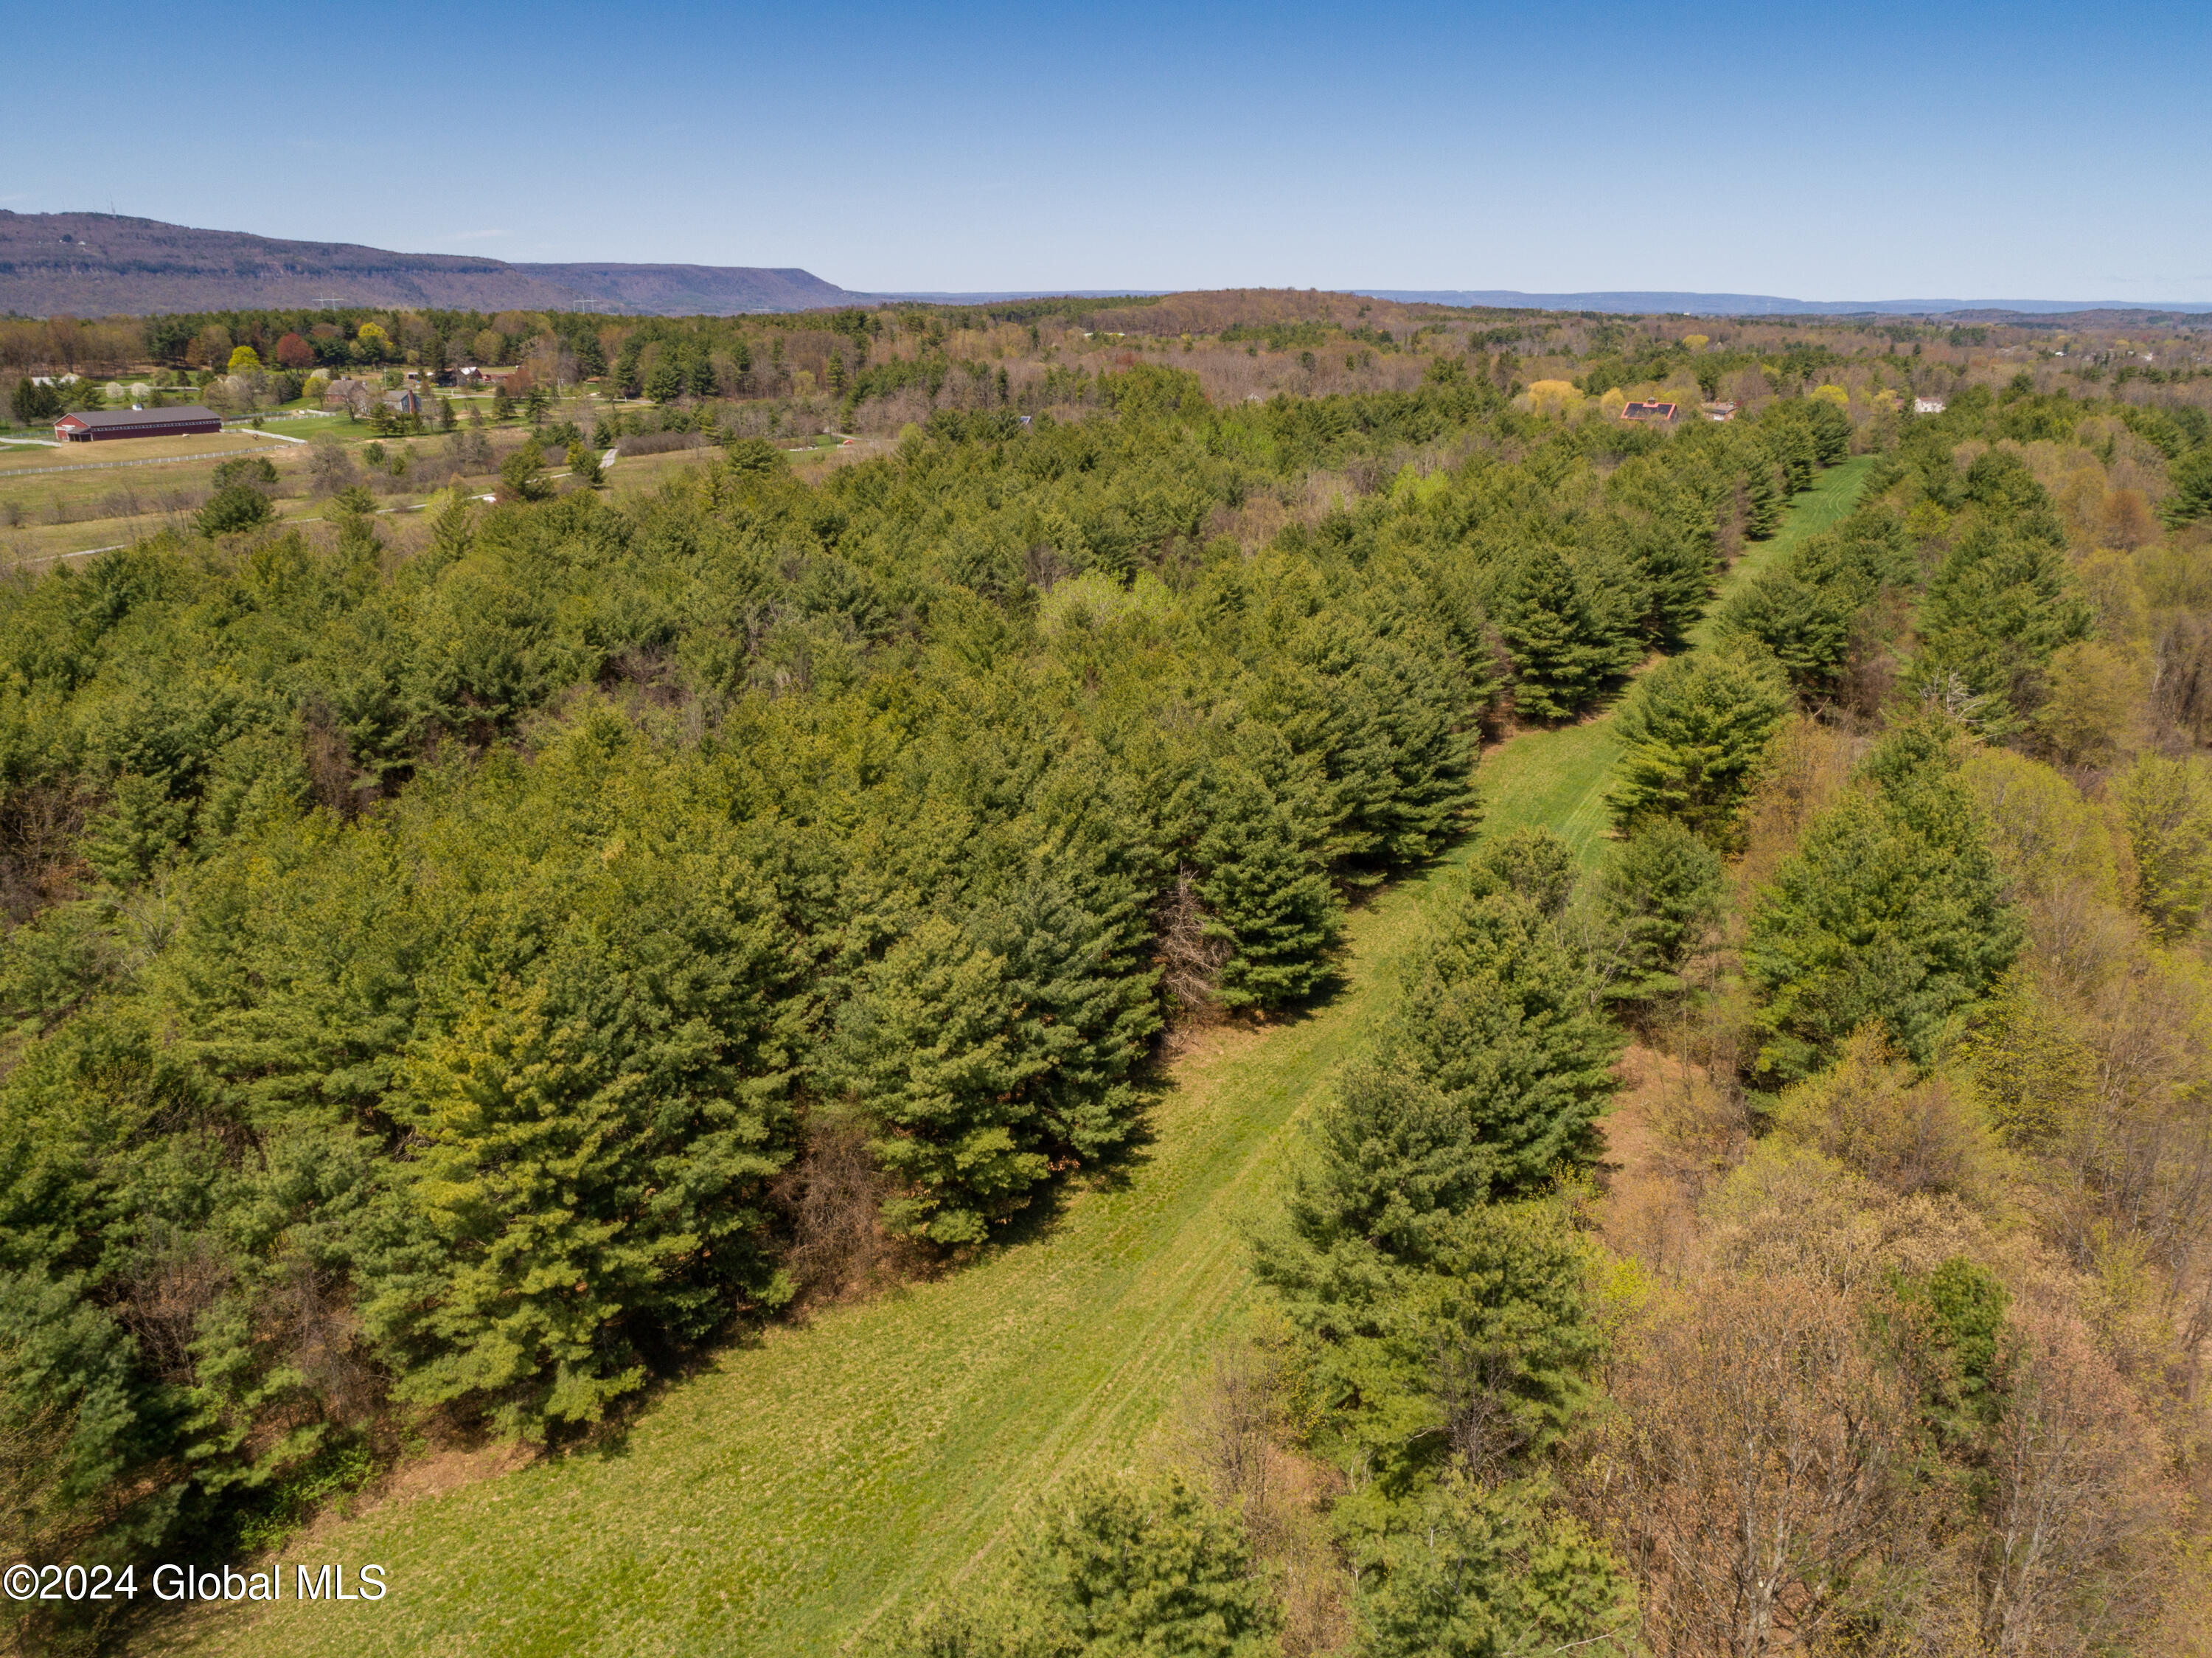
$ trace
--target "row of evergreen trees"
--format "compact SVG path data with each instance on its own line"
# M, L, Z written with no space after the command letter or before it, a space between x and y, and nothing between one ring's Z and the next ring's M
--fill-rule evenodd
M1605 1261L1554 1185L1591 1162L1594 1121L1613 1090L1619 1029L1606 1015L1683 996L1685 966L1711 943L1723 910L1724 855L1742 849L1747 814L1792 712L1825 707L1853 651L1867 649L1886 597L1918 585L1904 527L1909 472L1891 462L1869 481L1885 495L1737 588L1711 643L1640 676L1616 719L1622 745L1608 797L1620 838L1583 881L1569 848L1544 830L1522 831L1486 845L1461 896L1409 969L1396 1010L1316 1121L1280 1226L1261 1239L1255 1262L1290 1332L1291 1417L1304 1446L1349 1475L1334 1519L1352 1559L1359 1651L1376 1658L1549 1649L1609 1641L1632 1623L1632 1594L1619 1562L1566 1511L1552 1490L1549 1457L1595 1420ZM2021 936L1960 766L1972 739L1939 696L1929 712L1899 719L1837 805L1816 819L1750 910L1742 960L1755 1037L1747 1082L1767 1089L1819 1072L1856 1041L1882 1040L1923 1070L1958 1037L2013 960ZM2035 555L1990 550L2049 545L2016 463L1999 454L1966 474L1965 495L1978 509L1920 601L1924 631L1913 667L1924 683L1983 661L2033 662L2074 625L2063 577L2044 584ZM2004 571L1969 602L1973 578L1942 579L1962 566Z
M1291 404L1216 415L1174 379L1130 375L1109 418L1006 436L926 439L809 489L751 447L623 510L593 497L434 511L427 546L397 561L358 514L324 547L285 533L145 545L9 588L0 602L0 894L12 911L0 972L13 1063L0 1098L0 1397L36 1453L25 1511L37 1536L118 1545L208 1533L271 1503L399 1403L540 1435L586 1423L689 1349L788 1301L787 1191L816 1131L857 1124L887 1183L886 1222L930 1247L976 1247L1070 1169L1111 1155L1137 1120L1146 1054L1170 1006L1157 965L1178 928L1197 926L1223 1003L1275 1008L1326 985L1349 893L1442 850L1474 820L1474 735L1504 688L1565 708L1697 614L1720 520L1784 472L1758 431L1557 430L1501 411L1487 389L1445 385L1318 414ZM1211 527L1312 464L1480 430L1531 449L1399 482L1250 552ZM1574 1142L1566 1118L1500 1162L1500 1190L1517 1190ZM1501 898L1481 924L1547 960L1543 930ZM1573 613L1559 655L1514 655L1550 604ZM1553 558L1576 574L1570 593L1526 578ZM1437 1005L1471 1018L1469 994L1439 978Z

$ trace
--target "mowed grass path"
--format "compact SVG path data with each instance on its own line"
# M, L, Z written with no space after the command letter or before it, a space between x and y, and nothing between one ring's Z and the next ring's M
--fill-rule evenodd
M1521 734L1485 757L1480 777L1486 809L1485 828L1492 832L1534 826L1549 826L1588 858L1610 824L1603 797L1620 743L1611 708L1576 725ZM1812 489L1796 498L1778 535L1767 541L1751 545L1727 574L1724 588L1766 566L1796 541L1833 525L1851 510L1872 460L1864 456L1828 469L1817 478ZM1688 635L1693 648L1711 643L1718 603Z
M575 1658L834 1653L907 1612L947 1576L987 1558L1022 1502L1079 1464L1129 1454L1235 1323L1249 1291L1243 1238L1273 1201L1292 1118L1322 1097L1337 1066L1370 1036L1443 883L1435 871L1389 889L1353 918L1346 986L1318 1010L1262 1031L1232 1030L1181 1062L1152 1119L1152 1141L1107 1185L1073 1192L1036 1231L963 1271L724 1352L708 1371L667 1387L614 1449L560 1458L435 1497L391 1503L346 1524L326 1524L288 1558L383 1564L392 1591L381 1603L214 1610L161 1632L160 1649L295 1658L326 1654ZM1611 720L1519 736L1486 759L1481 777L1491 830L1544 822L1587 849L1601 832ZM1833 469L1757 558L1846 511L1863 466Z

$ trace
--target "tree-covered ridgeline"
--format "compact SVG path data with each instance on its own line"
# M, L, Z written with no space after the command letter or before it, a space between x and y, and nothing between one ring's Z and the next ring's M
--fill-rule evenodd
M810 488L752 444L623 509L580 489L550 503L439 503L422 549L396 559L368 515L341 509L321 539L270 529L148 543L11 586L0 604L0 855L10 924L0 970L13 1063L0 1099L0 1375L34 1468L21 1509L40 1538L123 1543L250 1527L397 1411L433 1411L534 1436L577 1429L703 1341L789 1302L815 1144L860 1137L888 1228L927 1250L977 1247L1067 1172L1111 1156L1136 1127L1154 1037L1206 1003L1266 1011L1325 988L1348 895L1442 850L1477 819L1474 749L1483 721L1574 711L1693 621L1747 493L1781 487L1812 411L1664 435L1516 414L1487 383L1445 375L1412 393L1211 410L1188 375L1139 368L1093 419L926 435ZM1454 444L1467 456L1310 514L1285 514L1311 466ZM1516 635L1567 643L1516 656Z

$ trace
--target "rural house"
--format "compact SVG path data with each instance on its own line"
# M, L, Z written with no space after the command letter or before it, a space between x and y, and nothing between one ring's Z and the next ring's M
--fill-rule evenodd
M1939 415L1945 411L1946 404L1942 399L1916 397L1913 403L1913 412L1921 415Z
M372 397L371 389L364 381L349 377L331 381L325 390L323 399L325 408L349 410L357 415L366 413Z
M403 388L386 393L382 399L386 405L403 415L417 415L424 411L424 400L419 392L411 388Z
M63 415L53 425L58 440L65 442L94 442L111 439L221 433L222 418L205 406L194 405L169 408L78 411Z
M1676 417L1678 405L1671 402L1647 401L1632 401L1626 404L1622 410L1621 419L1628 421L1642 421L1672 422Z

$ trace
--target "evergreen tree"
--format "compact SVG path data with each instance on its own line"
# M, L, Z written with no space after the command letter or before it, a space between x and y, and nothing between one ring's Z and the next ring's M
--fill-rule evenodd
M34 426L57 420L64 411L64 399L54 387L38 383L34 379L26 376L16 382L10 397L11 411L16 423L25 426Z
M1557 1651L1591 1643L1628 1624L1633 1589L1608 1551L1571 1518L1546 1503L1546 1488L1533 1480L1486 1484L1455 1470L1432 1490L1392 1513L1380 1530L1356 1541L1361 1652L1371 1658L1498 1658L1533 1650Z
M1343 909L1334 887L1297 836L1294 823L1264 783L1239 764L1224 766L1207 806L1208 825L1195 850L1199 896L1211 912L1206 930L1233 949L1220 974L1217 993L1231 1007L1275 1008L1302 1000L1318 990L1332 974L1343 925Z
M511 501L532 502L550 499L554 491L550 481L544 475L544 454L537 439L532 436L502 462L499 472L505 496Z
M1860 578L1856 564L1839 555L1841 538L1832 535L1813 538L1784 564L1760 572L1739 586L1720 614L1720 631L1724 640L1749 643L1771 654L1800 692L1818 693L1831 689L1846 662L1856 619L1875 594L1874 585Z
M1453 674L1459 664L1448 644L1423 631L1410 637L1377 638L1361 654L1361 692L1373 704L1378 732L1388 746L1390 784L1385 806L1368 815L1383 854L1393 863L1403 864L1437 856L1469 820L1474 808L1474 734L1468 728L1467 707Z
M1428 1259L1402 1262L1358 1234L1341 1231L1323 1250L1306 1236L1307 1218L1293 1216L1294 1233L1266 1241L1255 1259L1259 1277L1278 1294L1286 1320L1299 1338L1303 1390L1319 1412L1316 1436L1335 1454L1372 1470L1382 1504L1396 1503L1455 1460L1490 1474L1551 1447L1587 1411L1595 1397L1590 1374L1604 1343L1592 1314L1590 1258L1564 1204L1549 1198L1436 1211L1419 1234ZM1373 1500L1354 1509L1374 1515Z
M1500 891L1516 895L1546 919L1556 919L1564 913L1573 893L1577 872L1574 852L1564 839L1545 826L1528 826L1485 841L1477 856L1472 887L1480 891Z
M1482 1141L1497 1155L1496 1191L1505 1195L1535 1190L1561 1166L1587 1160L1592 1150L1592 1125L1619 1083L1610 1069L1621 1039L1606 1021L1590 1012L1587 979L1540 912L1517 894L1496 893L1466 899L1410 972L1401 1006L1382 1035L1382 1051L1389 1061L1419 1074L1468 1112Z
M1805 581L1793 569L1784 568L1760 574L1738 588L1722 615L1723 636L1747 639L1772 655L1799 690L1814 690L1832 683L1844 662L1858 606L1848 590Z
M362 1246L363 1332L397 1361L398 1395L422 1404L473 1401L507 1431L539 1432L547 1422L587 1422L644 1379L638 1338L698 1342L750 1306L775 1305L788 1293L765 1253L766 1186L790 1158L793 1016L791 962L769 895L728 869L640 850L543 870L536 899L476 922L472 964L494 976L458 986L453 1025L405 1063L386 1106L417 1147L375 1208Z
M2012 960L2020 942L2020 924L2004 901L2000 875L1973 802L1957 777L1956 739L1939 722L1925 718L1885 738L1868 766L1868 781L1815 821L1753 909L1745 954L1746 975L1763 1002L1757 1020L1766 1038L1754 1064L1759 1076L1786 1082L1808 1075L1860 1024L1880 1020L1901 1051L1923 1070L1933 1064L1954 1017L1982 998Z
M1607 681L1633 661L1639 648L1614 629L1577 571L1557 549L1541 542L1527 551L1499 595L1499 629L1513 654L1516 710L1535 719L1568 718L1595 698Z
M2184 456L2172 466L2169 475L2173 491L2166 506L2165 514L2169 527L2177 527L2212 515L2212 447L2202 447Z
M1049 1159L1040 1149L1039 1104L1028 1089L1050 1063L1045 1053L1021 1049L1005 983L1003 958L980 949L950 920L932 915L921 921L864 973L860 987L842 1010L817 1072L824 1091L849 1097L877 1128L871 1147L881 1167L902 1185L903 1193L884 1209L886 1226L947 1247L985 1241L991 1225L1016 1213L1048 1173Z
M896 1658L1264 1658L1273 1651L1279 1618L1265 1578L1256 1572L1242 1526L1175 1477L1151 1478L1126 1473L1082 1475L1037 1503L1001 1586L927 1611L890 1647Z
M1441 1234L1454 1216L1486 1202L1498 1166L1497 1151L1483 1141L1479 1121L1458 1101L1408 1069L1372 1059L1349 1068L1316 1120L1307 1157L1294 1174L1286 1209L1298 1259L1262 1248L1262 1276L1280 1285L1297 1279L1310 1294L1352 1306L1371 1298L1378 1265L1429 1266L1442 1247Z
M244 482L216 490L199 512L195 521L201 534L212 538L252 529L273 520L276 514L267 495L261 490Z
M1978 698L1974 721L1986 735L2001 738L2014 734L2045 697L2045 670L2057 648L2087 636L2091 621L2087 607L2074 591L2064 553L2065 538L2048 497L2022 462L2004 450L1990 450L1968 468L1966 492L1977 516L1930 578L1917 618L1923 648L1919 670L1923 683L1942 686L1955 679Z
M1743 487L1744 534L1752 540L1769 539L1779 531L1788 494L1778 464L1765 446L1758 444L1752 451L1752 462L1746 473Z
M1607 865L1601 881L1601 899L1606 917L1619 931L1618 970L1603 992L1609 1001L1641 1002L1682 991L1680 972L1702 937L1722 917L1725 871L1720 856L1709 844L1676 820L1659 818L1636 830Z
M1009 1042L1024 1065L1038 1067L1026 1089L1039 1101L1039 1125L1051 1144L1063 1155L1093 1159L1127 1137L1137 1106L1129 1076L1159 1023L1153 992L1157 974L1138 967L1139 911L1129 884L1092 871L1091 905L1073 890L1083 861L1075 849L1059 848L1052 874L1037 868L1002 895L980 905L970 936L1001 961L1002 993L1013 1010Z
M1790 706L1788 692L1774 660L1762 650L1743 649L1729 651L1708 650L1670 660L1639 680L1618 718L1623 747L1607 797L1617 823L1631 832L1657 818L1672 818L1723 847L1733 843L1743 806L1761 774L1774 733Z

